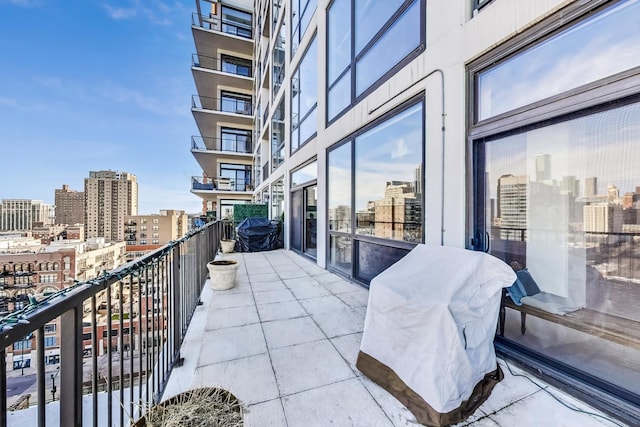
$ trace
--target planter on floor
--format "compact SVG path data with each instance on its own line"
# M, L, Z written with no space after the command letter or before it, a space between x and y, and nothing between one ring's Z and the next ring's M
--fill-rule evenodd
M233 253L234 251L236 241L232 239L225 239L220 241L221 245L221 249L223 253Z
M209 271L211 289L216 290L225 290L233 288L235 285L236 274L239 266L238 262L233 260L220 260L207 263L207 267Z

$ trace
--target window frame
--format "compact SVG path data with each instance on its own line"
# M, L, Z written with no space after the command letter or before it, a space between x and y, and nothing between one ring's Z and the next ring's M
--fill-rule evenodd
M360 234L356 232L356 214L355 203L356 193L355 189L356 183L356 146L355 142L357 137L393 118L416 105L421 104L422 110L421 134L422 138L422 152L421 163L424 171L426 166L426 151L425 147L426 135L426 92L421 92L350 134L326 149L325 168L328 172L331 151L348 144L350 145L351 161L350 168L351 192L350 199L351 209L350 216L351 228L350 232L329 231L328 220L325 229L325 238L328 245L332 236L349 238L351 242L351 270L346 277L368 288L370 284L356 276L357 269L358 255L357 243L361 241L367 243L389 248L411 250L418 244L425 243L426 235L425 219L426 215L426 198L424 194L422 200L422 209L420 221L423 225L421 232L421 240L417 242L410 242ZM344 271L331 267L330 261L330 250L326 250L325 255L325 264L328 270L341 276L345 276ZM325 200L329 201L329 192L328 177L326 182L325 189ZM329 203L325 203L325 218L329 218Z
M467 165L468 175L466 187L467 213L466 229L467 248L487 252L491 249L485 233L487 224L484 168L486 164L484 156L486 144L499 139L606 111L622 106L640 102L640 66L563 92L482 120L478 121L478 74L540 44L561 32L572 28L599 12L616 5L622 1L593 0L589 2L575 2L540 21L495 49L468 64L467 69ZM496 335L495 340L497 351L525 364L526 369L538 369L548 380L571 385L571 392L598 409L617 414L621 420L632 416L624 408L630 403L640 407L640 396L613 383L539 352L535 349Z
M333 82L326 81L324 86L326 127L328 127L361 101L369 95L422 53L426 48L426 0L406 0L381 27L357 54L355 50L355 4L357 0L344 0L350 2L351 14L350 43L350 61L344 70L340 72ZM405 11L411 7L414 1L419 2L420 16L420 40L417 46L402 59L388 70L358 95L356 89L356 70L357 60L365 56L388 31ZM350 102L332 118L329 117L329 93L333 87L337 85L346 74L350 74ZM330 20L329 12L336 0L331 0L327 8L325 31L325 76L329 76L329 45L328 41Z
M314 105L306 111L303 117L300 114L300 107L301 101L300 92L298 92L297 102L298 100L298 117L297 126L294 130L293 115L293 91L291 87L290 92L290 136L297 132L297 138L298 144L295 150L292 143L293 137L290 138L290 155L296 152L306 144L317 136L318 131L318 127L316 122L315 131L303 141L300 140L300 124L315 112L317 115L318 105L318 100L317 89L316 92L316 101ZM311 36L311 41L308 43L297 64L295 70L292 74L291 86L293 86L293 79L298 80L298 91L300 91L301 79L299 75L301 66L307 55L313 43L316 43L316 68L318 64L317 51L318 47L317 42L317 32Z

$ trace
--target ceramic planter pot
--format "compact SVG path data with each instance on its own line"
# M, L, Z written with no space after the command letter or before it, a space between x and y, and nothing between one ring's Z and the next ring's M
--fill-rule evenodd
M225 240L220 240L222 252L225 253L232 253L234 252L235 244L235 240L229 239Z
M233 260L220 260L207 263L207 267L209 271L211 289L216 290L225 290L233 288L235 285L236 274L239 266L238 262Z

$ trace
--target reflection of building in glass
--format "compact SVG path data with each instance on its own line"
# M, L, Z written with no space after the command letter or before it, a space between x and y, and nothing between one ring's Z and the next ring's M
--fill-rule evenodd
M574 198L579 196L579 180L574 176L563 176L562 178L560 190L561 194L568 194Z
M622 231L622 210L618 205L607 203L595 203L583 207L583 226L585 232L614 233Z
M552 155L548 154L537 155L535 160L536 168L536 182L543 182L551 180L551 156Z
M595 177L589 177L584 179L585 185L584 192L584 196L595 196L597 193L597 178Z
M405 182L394 181L387 182L383 199L375 201L374 206L375 235L378 237L412 241L418 241L421 237L419 235L421 216L421 199L416 197L413 183Z
M333 231L350 232L351 210L349 206L345 205L339 205L335 208L329 209L328 213L329 219L330 229Z
M528 191L529 178L525 175L521 176L507 175L502 175L498 181L498 216L495 222L500 228L500 234L499 238L507 240L524 240L524 232L527 227Z

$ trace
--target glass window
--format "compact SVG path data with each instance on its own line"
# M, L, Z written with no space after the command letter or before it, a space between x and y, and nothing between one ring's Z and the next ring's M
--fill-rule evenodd
M423 175L422 168L422 104L417 104L382 124L357 137L355 141L355 193L356 233L390 239L419 243L422 239L422 199L421 184Z
M327 44L328 74L327 79L330 86L351 63L351 4L350 0L334 0L328 12L328 27Z
M352 211L351 207L352 191L352 184L351 173L352 167L351 144L347 143L329 152L328 169L328 216L329 230L347 233L351 233L351 221Z
M424 0L393 0L382 2L367 0L352 2L345 0L335 0L328 9L327 36L327 60L328 64L327 89L327 114L330 121L352 104L366 91L383 81L383 77L399 64L417 54L424 48L424 29L423 20ZM355 13L354 26L351 29L351 18Z
M284 161L285 147L285 130L284 117L285 111L284 98L282 98L277 108L272 117L272 127L271 131L272 143L271 151L272 153L272 166L273 170L277 169Z
M250 13L231 8L223 5L221 10L222 12L222 30L223 32L247 38L252 38L252 14Z
M284 215L284 178L280 178L280 179L272 184L271 189L271 203L272 205L271 218L275 220L281 220Z
M222 163L220 166L220 175L221 179L218 180L218 185L219 189L227 189L231 191L248 191L248 187L252 185L251 176L252 165L234 164Z
M247 77L252 77L252 65L251 60L244 59L231 56L227 55L221 55L221 59L222 71L225 72Z
M317 179L317 161L313 161L291 173L291 187L294 187Z
M273 82L272 95L274 100L284 80L285 72L285 37L286 31L285 22L283 21L280 27L278 35L273 51L272 58L272 64L273 68L272 77Z
M476 192L483 200L483 228L490 236L490 252L508 263L516 270L528 269L522 283L528 283L527 297L507 305L501 330L508 340L530 347L543 354L635 393L640 393L640 355L635 338L640 330L640 318L637 307L640 278L640 171L637 164L640 152L640 102L633 103L567 120L533 126L508 136L499 136L477 144L477 153L485 162L476 175L484 183ZM524 319L518 311L530 313ZM611 366L616 366L616 374L612 375Z
M397 242L419 243L423 241L423 224L424 198L423 194L424 101L413 102L390 114L328 153L327 185L328 189L329 266L366 283L377 274L406 254L412 245Z
M313 39L304 55L292 79L291 102L292 117L291 118L292 136L291 151L294 152L316 134L317 130L317 48L316 38Z
M534 48L528 49L510 59L480 74L477 78L479 105L476 119L483 120L522 106L535 102L640 65L640 26L637 21L640 14L640 0L627 0L592 16L586 20L546 40Z
M250 153L252 150L252 131L249 129L236 129L223 127L221 130L221 145L222 151L227 151L243 153Z
M355 41L356 53L358 53L372 40L374 36L397 10L401 7L405 0L388 0L384 1L368 0L355 1L355 21L361 23L367 22L367 25L358 25L355 29Z
M221 96L221 111L226 112L238 114L248 115L252 115L252 109L251 96L243 94L224 91L222 91Z
M45 335L44 340L45 347L53 347L57 345L57 337L55 336L46 336Z
M294 55L309 25L311 19L317 7L317 0L292 0L291 5L292 10L291 12L292 32L291 55Z
M420 3L416 0L412 6L402 14L376 43L372 46L356 61L356 96L361 94L418 46L420 42Z

